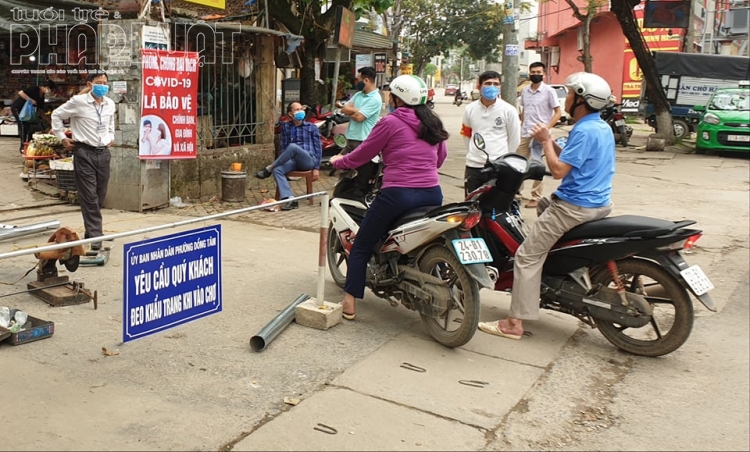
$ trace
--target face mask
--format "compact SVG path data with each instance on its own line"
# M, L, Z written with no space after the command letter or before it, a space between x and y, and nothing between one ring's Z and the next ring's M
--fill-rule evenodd
M94 84L92 87L92 92L93 96L99 98L103 97L108 93L109 87L110 86L106 85Z
M293 114L293 116L294 120L299 121L303 121L306 115L304 111L298 111Z
M389 112L391 112L395 111L396 107L395 107L391 104L389 104L388 107L389 108Z
M500 93L500 89L494 86L483 86L481 89L481 96L488 100L496 100Z
M362 80L355 85L354 89L358 91L362 91L364 89L365 85L365 84Z
M535 84L543 81L543 75L531 75L530 77L530 81Z

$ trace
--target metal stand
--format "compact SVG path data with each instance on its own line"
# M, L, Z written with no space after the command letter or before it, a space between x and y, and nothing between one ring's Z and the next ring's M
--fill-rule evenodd
M68 276L59 276L56 265L57 260L51 259L49 260L40 260L37 272L37 280L27 284L29 293L55 307L66 306L86 303L93 300L94 304L94 309L98 309L98 296L96 291L92 294L90 290L84 288L84 283L70 282Z

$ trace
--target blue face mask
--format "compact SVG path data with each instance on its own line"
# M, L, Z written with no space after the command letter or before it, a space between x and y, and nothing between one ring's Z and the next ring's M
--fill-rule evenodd
M108 92L110 86L106 85L94 84L92 87L92 95L98 98L104 97Z
M296 111L293 116L294 120L299 121L301 121L300 122L304 120L306 115L304 111Z
M483 86L481 89L481 96L488 100L496 100L500 93L500 89L494 86Z

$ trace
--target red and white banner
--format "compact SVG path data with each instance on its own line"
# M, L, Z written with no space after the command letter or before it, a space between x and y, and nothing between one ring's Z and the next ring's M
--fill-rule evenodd
M197 137L196 133L198 70L198 52L190 52L142 49L142 89L141 116L139 130L139 158L144 159L188 159L197 157Z

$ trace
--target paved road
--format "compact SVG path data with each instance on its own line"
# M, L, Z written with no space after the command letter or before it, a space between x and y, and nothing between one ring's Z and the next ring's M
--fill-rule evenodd
M53 338L15 348L2 343L4 405L24 408L5 420L4 428L25 439L14 449L225 450L365 450L675 449L748 450L748 440L748 236L748 160L677 153L643 153L636 146L645 142L640 134L628 150L619 148L613 214L635 213L674 219L694 218L706 233L688 260L702 265L717 286L714 297L721 311L714 315L697 304L695 333L679 351L660 359L641 359L619 353L596 332L580 328L574 319L548 312L529 326L535 336L516 342L479 334L466 346L454 351L440 347L426 336L416 315L367 295L358 308L358 320L324 332L291 325L261 354L249 352L248 339L301 292L316 293L318 208L304 205L294 212L256 212L224 222L224 313L122 346L122 245L130 239L114 242L112 258L107 266L81 269L70 277L100 292L99 310L88 304L55 309L26 294L1 299L57 324ZM0 139L0 187L6 195L0 202L0 223L25 224L54 218L80 230L80 215L73 206L57 205L18 210L22 206L55 202L41 193L27 190L18 177L20 162L12 139ZM248 201L234 205L208 199L152 213L105 212L105 230L112 233L175 221L188 216L257 204L273 188L248 180ZM463 153L458 131L461 110L439 97L436 109L450 129L449 158L441 171L446 201L460 199ZM483 321L505 314L509 303L507 295L482 291ZM31 256L5 260L0 268L0 281L13 282L35 263ZM0 243L2 252L45 242L46 234ZM343 293L328 280L325 299L338 302ZM468 379L489 382L486 388L468 387L457 382ZM335 428L338 434L330 435L314 430L318 422ZM405 361L427 369L421 374L399 367ZM303 400L297 407L283 403L284 396ZM4 288L4 294L24 289L21 283ZM103 356L102 347L121 352L116 356ZM325 179L319 187L329 190L333 179Z

